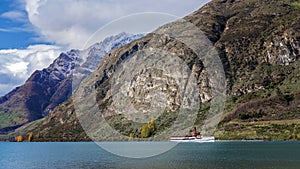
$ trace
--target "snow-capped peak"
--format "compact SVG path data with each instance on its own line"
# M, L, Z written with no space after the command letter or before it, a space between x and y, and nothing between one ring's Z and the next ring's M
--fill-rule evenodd
M139 34L135 35L129 34L123 32L123 33L106 38L101 42L95 44L84 50L77 50L73 49L65 53L61 53L59 57L47 68L50 73L50 78L56 80L62 80L66 78L70 74L71 74L75 67L80 67L81 70L84 70L86 76L88 71L90 73L96 69L100 63L103 57L107 54L112 50L144 36L145 35Z

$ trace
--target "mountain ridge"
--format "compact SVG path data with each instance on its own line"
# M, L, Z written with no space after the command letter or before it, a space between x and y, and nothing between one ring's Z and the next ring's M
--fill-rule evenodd
M1 122L1 128L11 129L17 128L13 126L19 127L27 123L44 117L50 113L55 107L70 97L72 93L73 71L76 67L81 67L83 76L86 76L96 69L102 58L105 55L111 50L115 48L123 45L135 39L142 37L144 35L132 35L123 32L117 35L109 37L100 42L93 45L87 49L82 51L73 49L67 52L61 53L48 67L41 70L36 70L26 81L23 85L16 88L3 97L0 97L0 118L1 120L1 115L8 118L2 120L10 120L5 122Z
M299 117L300 109L298 105L300 89L299 90L300 72L299 68L300 46L300 9L293 7L294 0L264 1L251 0L247 1L229 0L214 0L185 18L184 19L194 24L211 40L218 52L226 73L227 89L227 101L223 117L215 133L215 138L225 140L238 139L288 140L293 139L300 139L299 129L300 125L297 120ZM96 84L98 107L107 113L107 122L118 131L125 135L133 133L134 137L141 137L141 128L119 116L109 112L107 108L112 108L110 94L110 78L118 64L139 50L154 48L165 50L177 54L189 65L197 71L199 88L202 94L209 93L210 88L206 84L207 75L202 63L194 59L195 53L181 43L169 37L150 33L144 37L114 50L104 58L105 62L101 63L96 71L98 78ZM72 104L72 100L68 100L59 106L31 130L34 134L36 141L86 141L90 140L81 127ZM201 127L209 109L210 102L202 102L195 125ZM166 112L166 118L157 120L158 133L173 121L173 114ZM106 141L113 138L101 138ZM19 130L21 134L26 132Z

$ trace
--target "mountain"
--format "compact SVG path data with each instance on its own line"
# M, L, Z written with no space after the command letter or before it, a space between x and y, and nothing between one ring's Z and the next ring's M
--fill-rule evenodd
M216 49L225 71L227 85L225 110L214 134L217 139L254 139L287 140L300 138L300 90L299 86L300 74L299 58L300 54L300 17L299 2L294 0L261 1L253 0L242 1L236 0L213 0L197 11L183 18L202 31ZM145 98L152 98L149 94L153 87L159 86L161 91L167 95L166 110L161 117L155 120L156 130L148 132L145 136L145 126L148 122L135 123L122 115L116 113L116 105L114 105L114 90L111 85L114 81L114 75L118 73L119 67L138 52L158 50L166 51L178 56L190 69L196 78L199 89L200 103L200 109L197 113L197 119L194 125L200 127L204 124L204 120L207 116L213 98L210 94L212 89L209 84L207 68L203 62L196 57L195 51L181 41L170 36L156 33L171 28L180 28L180 20L166 25L140 39L116 49L104 57L94 74L86 79L82 85L96 89L96 101L99 111L90 110L76 114L76 100L69 99L58 106L44 119L38 122L29 124L18 130L17 134L26 135L32 131L36 141L77 141L90 140L87 134L97 140L113 140L119 137L118 133L109 133L111 137L102 137L108 128L102 123L91 124L87 127L81 119L91 119L97 122L97 117L103 117L108 124L121 134L140 138L149 136L155 137L161 134L174 123L179 104L177 98L180 94L178 89L171 77L163 74L160 70L143 68L141 72L136 74L135 81L129 83L129 95L134 106L143 112L148 105ZM196 35L192 37L191 43L198 40ZM189 33L190 29L181 29L183 33ZM78 88L79 95L84 94L83 90ZM98 131L90 132L98 127Z
M106 38L101 42L93 45L87 49L81 51L79 50L71 50L65 53L61 53L58 58L54 60L52 64L47 68L35 71L22 86L16 88L4 96L0 98L0 132L4 133L19 127L29 122L37 120L46 116L58 105L65 101L70 97L72 90L73 70L80 66L81 70L75 72L80 72L83 77L87 76L97 68L103 57L113 49L119 47L143 36L144 35L133 35L125 33L120 33L120 34Z

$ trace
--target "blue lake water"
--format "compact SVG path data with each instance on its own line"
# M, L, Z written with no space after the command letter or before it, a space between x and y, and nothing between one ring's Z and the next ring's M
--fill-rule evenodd
M179 144L169 151L160 155L148 158L140 159L135 159L120 157L107 152L94 143L0 143L0 169L7 169L54 168L59 168L63 169L68 168L72 169L87 168L97 168L102 169L109 168L136 168L187 169L219 169L223 168L234 169L241 169L245 168L254 169L275 169L279 168L286 169L300 169L300 142L292 141L288 142L235 142L197 143L189 143Z

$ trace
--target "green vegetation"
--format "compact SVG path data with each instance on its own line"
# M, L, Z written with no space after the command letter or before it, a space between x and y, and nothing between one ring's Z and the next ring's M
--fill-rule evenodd
M215 132L215 135L216 139L227 140L282 140L300 140L300 121L294 120L290 120L292 121L281 121L267 122L247 123L233 123L226 125L221 131L220 129Z
M287 66L283 66L261 65L256 68L251 78L247 81L243 82L239 82L241 86L253 83L254 85L264 81L264 77L268 77L267 86L264 88L247 93L239 97L233 96L229 96L227 99L225 114L223 119L219 125L217 130L214 135L217 139L228 140L251 140L255 139L264 140L299 140L300 132L299 134L300 118L300 110L298 105L300 104L300 89L299 82L300 66L299 68L300 61L299 61Z
M298 2L293 2L292 5L294 8L299 9L300 9L300 1L296 1Z
M194 124L195 125L200 125L204 123L202 122L204 122L206 118L210 108L210 103L208 102L204 102L206 103L201 103L200 109L197 115L197 118Z
M257 112L259 113L250 114L252 113L246 113L240 114L238 115L239 119L243 120L254 119L252 118L258 119L262 117L263 117L263 113L261 112Z
M141 132L141 136L142 138L146 138L151 136L154 135L154 134L156 130L155 120L152 116L152 118L148 123L148 124L143 125Z
M186 17L189 21L198 26L213 43L220 52L227 76L227 99L225 111L223 118L214 134L217 139L228 140L262 139L267 140L285 140L300 139L300 62L298 57L291 53L298 55L298 46L296 42L299 38L299 11L291 8L300 9L300 1L281 0L275 1L266 1L250 0L248 1L225 1L221 3L213 1L202 9ZM46 141L63 141L82 140L86 137L74 114L67 116L72 108L70 103L64 103L55 110L51 117L47 117L35 130L34 139ZM149 34L133 43L115 50L109 57L105 58L105 64L97 69L100 78L106 76L103 72L112 71L117 67L121 60L137 50L155 47L163 48L173 53L184 53L183 59L191 68L195 62L193 52L180 43L171 40L166 42L153 34ZM118 114L107 112L106 121L116 130L123 135L138 139L153 137L171 126L178 116L178 112L165 112L154 121L146 124L133 122ZM112 100L109 78L97 87L97 96L100 112L104 112L110 108ZM206 118L210 107L209 102L202 103L194 125L200 126ZM198 86L205 91L210 90L209 86ZM199 71L199 79L208 78ZM62 125L59 119L68 119Z
M9 127L7 126L12 126L24 123L25 121L25 120L20 113L5 113L0 111L0 128Z

